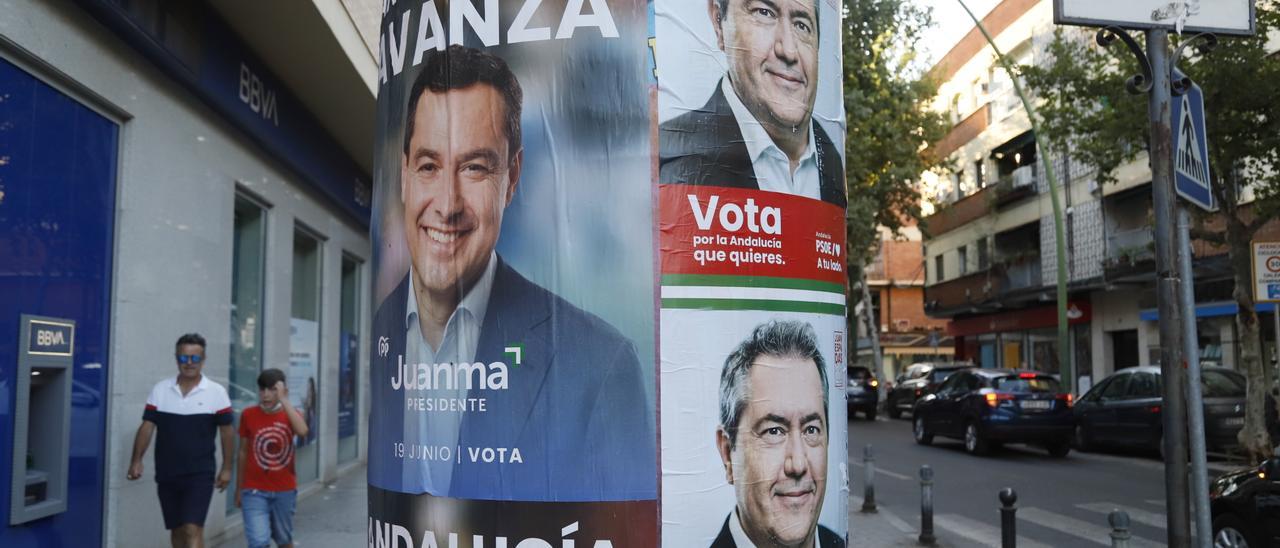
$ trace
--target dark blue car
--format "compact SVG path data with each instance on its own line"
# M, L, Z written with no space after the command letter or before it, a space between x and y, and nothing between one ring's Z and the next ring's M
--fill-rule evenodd
M953 374L932 394L926 395L915 405L913 431L916 442L923 445L931 444L935 435L963 440L967 452L978 455L987 453L993 446L1004 443L1023 443L1044 446L1053 457L1065 457L1069 452L1075 422L1070 394L1063 393L1058 382L1053 376L1041 372L1003 369L970 369Z

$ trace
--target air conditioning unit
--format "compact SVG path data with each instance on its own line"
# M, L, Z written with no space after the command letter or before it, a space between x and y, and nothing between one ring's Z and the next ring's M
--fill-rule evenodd
M1035 184L1035 178L1034 165L1026 165L1016 169L1011 173L1012 184L1014 188L1020 188L1026 186L1030 186Z

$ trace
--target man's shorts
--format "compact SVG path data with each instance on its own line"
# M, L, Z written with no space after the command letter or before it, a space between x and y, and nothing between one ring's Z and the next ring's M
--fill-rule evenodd
M198 475L157 482L159 498L166 529L173 530L185 524L192 524L203 527L211 500L214 487L214 477L210 475Z

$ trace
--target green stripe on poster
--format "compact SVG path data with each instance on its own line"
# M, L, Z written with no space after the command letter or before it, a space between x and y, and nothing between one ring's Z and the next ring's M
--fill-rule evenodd
M843 294L845 290L842 284L805 279L756 276L711 275L693 274L667 274L662 276L661 282L663 286L696 286L719 287L745 287L791 289L818 291Z
M846 307L842 305L826 303L772 300L740 299L731 299L665 298L660 301L663 309L741 310L815 313L837 315L844 316Z

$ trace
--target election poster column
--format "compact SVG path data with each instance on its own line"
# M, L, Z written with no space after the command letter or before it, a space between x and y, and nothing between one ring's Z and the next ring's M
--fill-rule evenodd
M657 86L660 277L660 391L663 546L845 546L848 541L847 427L844 388L846 373L846 243L839 7L835 1L654 0Z
M656 196L651 98L655 85L649 39L650 5L643 0L457 0L382 2L372 234L375 247L370 360L369 490L368 545L381 547L506 546L650 547L660 545L657 415Z

